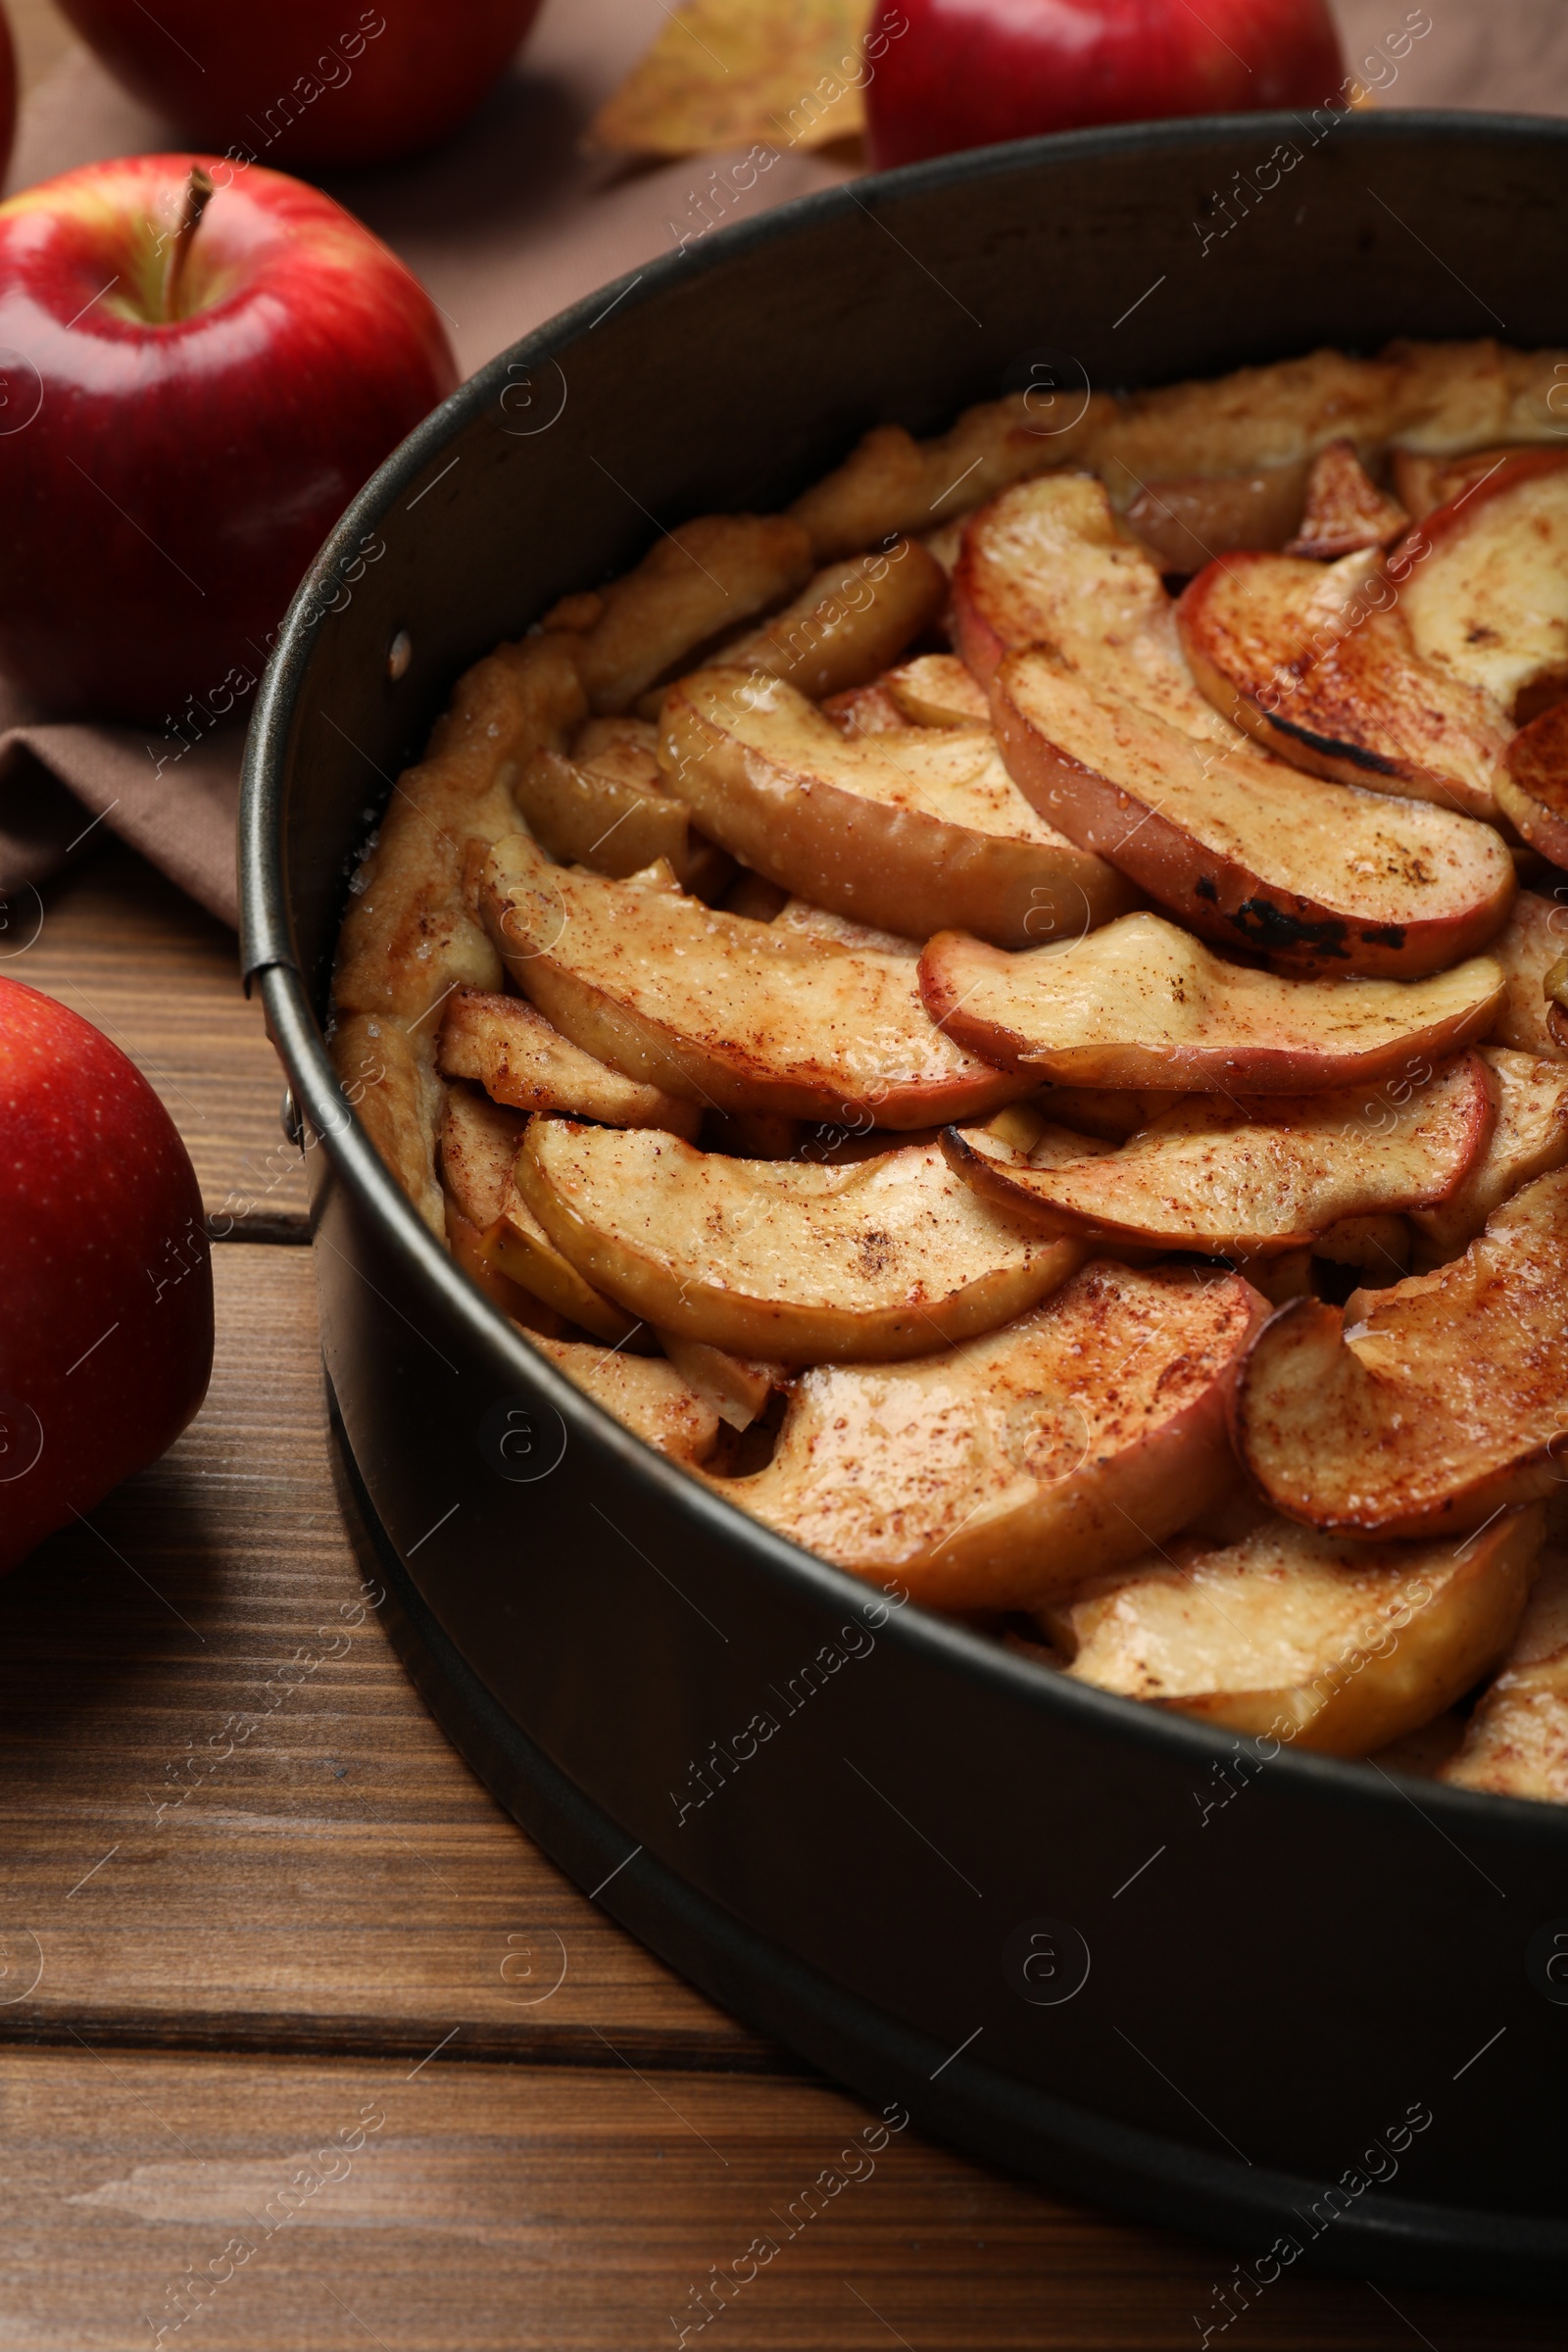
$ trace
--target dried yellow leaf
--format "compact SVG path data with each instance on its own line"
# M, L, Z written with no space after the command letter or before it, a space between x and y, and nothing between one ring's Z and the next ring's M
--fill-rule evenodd
M590 144L604 150L672 156L761 141L778 148L812 148L861 132L864 121L861 91L871 70L860 48L871 15L871 0L689 0L673 13L649 51L596 116L588 132Z

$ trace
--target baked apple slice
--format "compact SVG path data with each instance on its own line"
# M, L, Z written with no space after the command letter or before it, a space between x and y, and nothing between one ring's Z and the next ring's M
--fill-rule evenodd
M402 772L347 900L333 981L334 1009L402 1019L426 1065L434 1059L434 1027L426 1019L454 984L495 988L500 982L494 950L476 919L463 883L466 846L474 838L490 844L515 829L517 817L509 787L512 776L540 748L562 749L586 712L583 691L570 652L560 638L533 637L501 647L463 674L419 762Z
M944 1138L952 1161L982 1197L1050 1232L1104 1246L1128 1245L1246 1257L1301 1248L1344 1219L1382 1216L1448 1199L1478 1159L1493 1124L1494 1105L1483 1062L1474 1054L1459 1056L1403 1090L1402 1103L1368 1099L1364 1089L1255 1099L1191 1097L1114 1152L1062 1159L1054 1131L1049 1131L1045 1153L1018 1164L999 1159L954 1129Z
M526 1124L517 1114L462 1086L448 1087L440 1136L441 1174L451 1200L477 1237L477 1249L489 1267L569 1322L613 1346L625 1344L637 1330L637 1320L590 1285L572 1262L559 1251L514 1188L514 1168Z
M561 1339L566 1335L566 1320L560 1312L500 1270L488 1252L482 1232L465 1216L450 1192L445 1200L445 1237L453 1258L495 1305L528 1332Z
M1527 1182L1568 1164L1568 1065L1489 1046L1480 1052L1495 1105L1494 1123L1483 1150L1455 1191L1439 1204L1413 1210L1409 1216L1425 1269L1455 1256L1482 1231L1489 1217Z
M625 784L656 790L662 788L657 754L658 731L654 724L629 713L587 718L564 748L574 762L596 773L610 776Z
M895 1366L821 1366L804 1374L789 1402L773 1460L764 1470L714 1488L778 1533L845 1567L881 1578L896 1572L916 1599L940 1609L1030 1607L1162 1540L1227 1492L1234 1472L1224 1433L1224 1394L1236 1360L1265 1304L1241 1277L1096 1261L1026 1316L958 1348Z
M440 1130L440 1171L446 1191L465 1218L482 1234L501 1215L515 1156L522 1140L525 1120L462 1085L443 1089L445 1099Z
M589 718L570 745L569 756L525 761L511 790L528 830L561 862L580 862L620 879L663 857L686 891L710 902L719 899L735 879L734 861L691 826L690 812L668 799L657 754L658 731L652 720L623 714Z
M988 1120L951 1130L951 1143L1005 1166L1048 1168L1112 1152L1113 1145L1093 1135L1051 1122L1036 1103L1023 1102L1009 1105ZM939 1139L949 1146L950 1134Z
M1069 945L1007 954L958 932L942 933L928 943L919 960L920 990L930 1016L957 1043L996 1065L1077 1088L1298 1094L1401 1077L1485 1036L1504 998L1502 973L1486 956L1421 981L1294 980L1228 962L1162 916L1138 912Z
M1307 468L1300 460L1221 474L1157 477L1139 483L1120 513L1125 525L1152 555L1163 573L1191 574L1211 560L1237 550L1279 548L1298 525L1302 513Z
M1126 1142L1183 1100L1183 1089L1144 1089L1135 1091L1085 1085L1045 1087L1032 1101L1042 1119L1058 1127L1114 1145Z
M1539 432L1557 430L1551 408L1543 405L1534 421L1538 432L1520 434L1512 442L1466 450L1459 454L1429 454L1402 447L1392 450L1390 464L1395 492L1417 523L1495 476L1501 467L1525 456L1540 457L1543 446L1522 446L1536 441ZM1561 377L1542 386L1548 400L1555 398Z
M1563 956L1549 969L1544 986L1547 1000L1546 1016L1546 1029L1554 1051L1561 1055L1568 1055L1568 956Z
M1417 655L1487 694L1499 709L1521 722L1538 714L1542 693L1554 702L1568 686L1568 449L1519 451L1424 518L1390 556L1389 566Z
M1356 1293L1345 1312L1308 1298L1292 1300L1260 1332L1239 1375L1233 1403L1237 1449L1272 1505L1290 1518L1333 1532L1416 1537L1477 1527L1501 1508L1558 1493L1568 1419L1568 1351L1563 1345L1565 1286L1568 1282L1568 1169L1535 1179L1496 1211L1461 1258L1374 1294Z
M496 1268L556 1310L566 1322L591 1334L611 1347L637 1352L652 1352L654 1335L587 1281L572 1261L557 1249L514 1184L509 1179L499 1216L480 1236L485 1253Z
M614 878L625 878L662 858L683 887L698 896L717 896L733 876L733 863L693 828L690 810L667 793L658 772L653 782L635 781L547 750L536 753L522 767L513 785L513 799L528 829L555 859L586 865Z
M515 1170L519 1189L555 1244L593 1285L648 1323L733 1352L800 1365L831 1360L886 1362L925 1353L1013 1320L1065 1281L1087 1254L1082 1247L1042 1237L983 1201L949 1166L939 1143L890 1150L848 1165L731 1158L700 1152L670 1136L587 1126L562 1117L532 1121Z
M879 679L867 685L825 700L819 708L840 735L849 741L859 741L891 732L900 733L907 728L910 721L887 689L883 680ZM986 710L980 723L989 725L989 705L987 701Z
M700 517L662 535L635 568L601 590L567 597L545 616L545 633L567 646L594 713L621 713L696 650L759 613L772 610L803 586L811 569L811 546L807 532L789 517L724 514Z
M1486 1792L1568 1803L1568 1561L1561 1549L1549 1548L1504 1666L1472 1712L1457 1753L1441 1768L1437 1777L1450 1785Z
M900 535L888 546L831 565L814 575L795 601L758 628L729 643L711 657L714 664L769 672L815 701L867 684L942 612L948 600L948 580L940 564L917 543Z
M1429 801L1494 821L1510 734L1506 715L1486 692L1417 655L1391 581L1359 555L1326 567L1286 555L1240 555L1206 567L1185 589L1176 612L1181 640L1197 682L1217 710L1281 759L1310 773L1402 798Z
M334 1063L368 1133L414 1205L438 1235L444 1226L435 1163L443 1092L434 1068L436 1031L432 1015L456 985L498 989L503 973L466 887L467 853L472 842L491 843L515 829L517 818L509 788L511 778L537 748L562 749L587 712L582 686L564 641L540 636L503 646L463 674L419 762L403 771L353 881L338 941L333 982Z
M1410 1228L1404 1216L1391 1212L1342 1218L1313 1241L1310 1255L1363 1273L1365 1289L1379 1289L1404 1278L1410 1271L1412 1241ZM1313 1287L1309 1281L1297 1287L1303 1292ZM1279 1302L1296 1292L1280 1294Z
M1048 475L1008 491L970 519L954 578L954 622L957 645L970 671L988 686L1008 652L1045 645L1087 679L1110 685L1201 740L1230 743L1234 732L1197 690L1176 635L1173 610L1157 565L1114 516L1103 485L1087 474Z
M866 949L917 961L923 942L835 913L805 898L791 896L770 919L778 929L798 935L823 939L853 949Z
M853 949L715 909L641 879L618 882L551 864L529 837L514 834L496 846L484 869L479 897L486 925L514 983L563 1034L626 1076L724 1111L776 1111L817 1122L915 1128L985 1114L1030 1090L1032 1081L984 1064L936 1029L922 1007L915 965L906 956Z
M1348 437L1361 449L1393 441L1421 452L1453 453L1479 444L1546 439L1556 423L1557 351L1519 352L1485 339L1463 343L1396 341L1370 359L1325 349L1212 379L1188 380L1127 395L1117 415L1095 436L1096 463L1135 481L1186 475L1210 475L1308 459L1336 438Z
M1365 469L1351 441L1342 438L1328 444L1313 460L1307 473L1303 510L1296 535L1283 549L1284 554L1330 563L1353 553L1389 546L1408 529L1411 517L1399 501L1381 491Z
M662 1331L658 1336L666 1356L690 1389L715 1411L722 1422L740 1432L750 1427L765 1408L774 1393L788 1388L794 1376L789 1367L772 1360L740 1356L673 1332Z
M826 700L819 707L841 735L850 740L915 727L990 728L990 696L955 655L924 655L885 672L865 686Z
M445 1092L429 1058L412 1042L402 1022L391 1015L338 1013L330 1047L335 1073L377 1152L423 1220L438 1237L444 1232L443 1198L434 1163Z
M529 1334L530 1343L571 1382L635 1435L665 1456L693 1468L705 1464L712 1457L720 1433L720 1416L712 1403L703 1397L671 1363L658 1357L636 1356L580 1342L564 1341Z
M927 654L888 671L879 683L909 723L930 726L990 725L989 695L967 667L956 655Z
M900 424L873 426L842 466L803 494L791 512L808 529L818 558L849 555L882 541L895 531L926 532L974 508L1010 482L1077 460L1118 409L1113 397L1096 392L1084 398L1033 388L965 410L945 435L919 443Z
M561 1110L615 1127L653 1127L695 1140L702 1106L619 1074L564 1037L524 999L461 988L450 997L440 1033L437 1065L443 1075L477 1082L495 1102L525 1112Z
M1135 494L1147 488L1167 502L1173 484L1216 494L1216 503L1198 523L1207 543L1198 560L1222 551L1205 524L1234 517L1251 528L1231 545L1280 545L1300 514L1307 463L1329 442L1348 435L1358 447L1377 446L1402 421L1402 390L1408 370L1388 354L1368 360L1321 349L1290 361L1239 370L1217 379L1189 380L1128 395L1119 414L1097 437L1096 455L1119 509L1131 507ZM1242 490L1257 482L1254 509L1226 507L1218 496L1234 483ZM1172 568L1192 569L1191 560Z
M1200 935L1262 955L1284 968L1415 978L1452 963L1485 944L1505 920L1516 887L1513 861L1494 829L1450 810L1347 788L1267 759L1243 742L1219 752L1102 686L1090 687L1041 651L1010 655L993 681L993 712L1003 758L1025 798L1083 848L1106 858Z
M1504 1653L1520 1621L1544 1530L1538 1505L1502 1514L1470 1544L1372 1544L1338 1539L1273 1517L1226 1548L1178 1545L1175 1557L1150 1558L1048 1612L1045 1622L1073 1678L1241 1733L1335 1755L1361 1756L1408 1733L1453 1703Z
M1497 780L1498 807L1526 841L1560 868L1568 864L1568 703L1556 703L1520 730L1508 745L1504 773Z
M1006 945L1075 935L1129 908L1137 894L1111 865L1078 848L1043 819L1011 783L988 729L914 727L850 742L792 686L760 673L718 668L698 672L669 690L663 705L662 756L670 787L710 836L763 876L841 916L924 937L943 927L960 927Z
M1488 947L1488 955L1501 967L1506 991L1491 1035L1502 1046L1542 1058L1568 1057L1568 1045L1560 1044L1551 1028L1546 978L1568 950L1568 909L1534 892L1521 890L1516 897L1507 922Z

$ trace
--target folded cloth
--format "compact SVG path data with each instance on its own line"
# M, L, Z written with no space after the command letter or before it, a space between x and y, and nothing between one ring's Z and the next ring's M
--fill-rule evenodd
M740 156L712 155L647 169L580 152L584 126L669 16L664 0L548 0L514 70L466 128L433 152L396 168L337 177L330 188L416 271L445 315L465 373L591 289L704 233L715 219L736 220L845 177L847 160L781 147L765 171L734 173ZM112 828L215 913L232 924L236 906L233 832L244 713L196 740L141 728L52 722L0 684L0 896L34 886ZM1377 86L1376 104L1568 111L1568 12L1559 0L1446 0L1431 12L1405 9L1402 0L1337 0L1350 68ZM74 51L24 109L9 185L21 188L85 162L178 144L170 128L120 90L84 53ZM1388 43L1424 24L1392 69Z
M0 680L0 934L12 924L11 905L76 855L89 852L105 827L119 834L219 918L232 926L237 922L234 834L244 726L230 721L193 744L177 737L150 746L140 728L48 721Z

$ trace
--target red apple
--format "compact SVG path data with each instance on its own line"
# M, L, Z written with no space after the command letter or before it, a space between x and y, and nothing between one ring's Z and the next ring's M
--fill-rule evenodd
M125 1055L80 1016L27 986L0 977L0 1572L16 1565L44 1536L93 1507L116 1484L163 1453L199 1408L211 1375L214 1325L210 1254L197 1180L180 1138L156 1094Z
M1327 0L900 0L882 10L866 47L874 66L866 94L871 160L879 170L960 149L1090 125L1180 116L1343 103L1346 65Z
M50 710L166 723L190 699L209 724L256 682L275 624L331 524L380 461L456 383L457 369L438 315L415 277L360 224L322 193L268 170L195 158L218 185L203 211L190 156L161 155L89 166L13 196L0 216L0 667Z
M134 0L60 0L63 13L120 82L198 144L295 168L362 166L395 159L440 138L466 119L504 71L531 24L540 0L466 0L457 8L439 9L429 0L383 0L383 6L360 9L353 0L272 0L249 9L212 0L163 0L151 11Z

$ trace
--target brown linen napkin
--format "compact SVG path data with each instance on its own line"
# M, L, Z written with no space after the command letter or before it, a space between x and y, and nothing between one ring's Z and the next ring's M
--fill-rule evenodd
M746 194L729 187L731 157L711 155L648 170L579 153L582 128L668 17L662 0L548 0L517 66L469 125L442 147L400 168L340 177L331 188L418 273L445 315L465 373L594 287L673 248L685 223L699 233L723 186L723 218L736 220L846 176L844 161L785 151ZM51 723L0 684L0 893L18 893L92 848L98 824L118 832L224 921L235 921L233 828L243 716L193 744L126 727ZM1410 11L1403 0L1337 0L1350 66L1381 84L1378 104L1568 112L1568 11L1561 0L1433 0L1431 11ZM173 135L76 51L34 95L24 114L8 185L23 187L85 162L168 146ZM1414 18L1430 22L1388 80L1383 66L1362 65Z
M77 854L90 851L104 826L122 835L211 912L233 927L237 920L234 835L244 727L231 721L193 745L180 737L148 744L140 728L46 721L10 686L0 680L0 951L30 923L36 886Z

